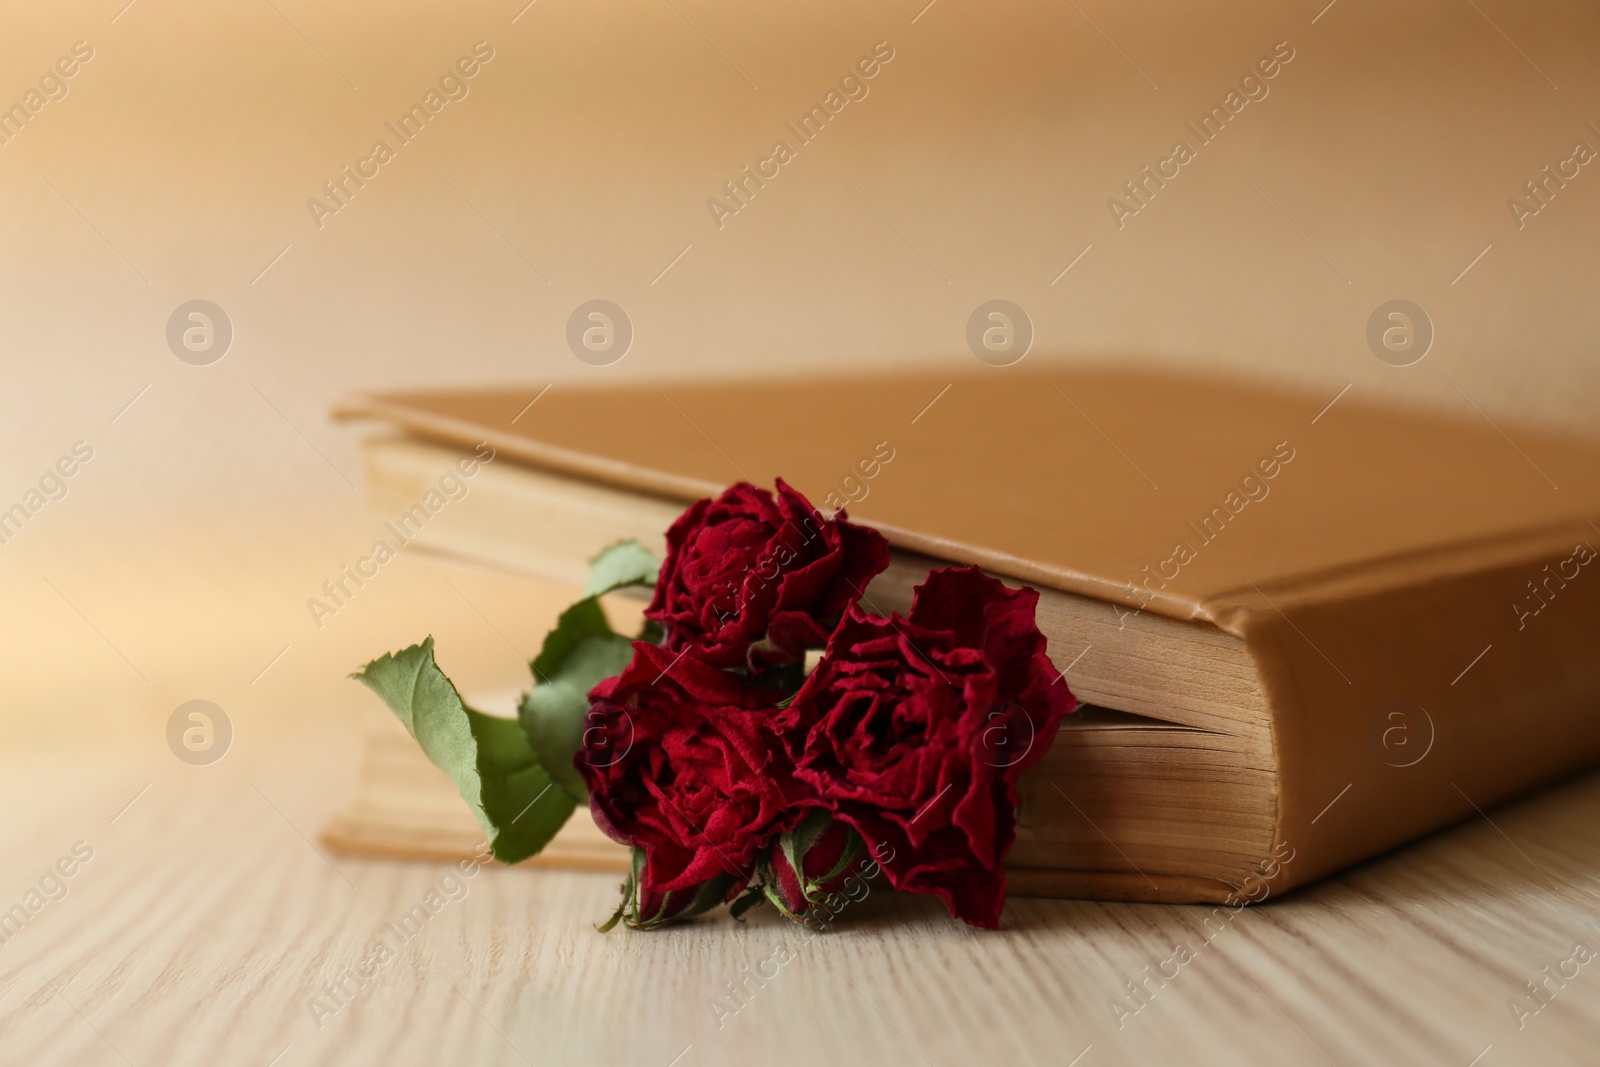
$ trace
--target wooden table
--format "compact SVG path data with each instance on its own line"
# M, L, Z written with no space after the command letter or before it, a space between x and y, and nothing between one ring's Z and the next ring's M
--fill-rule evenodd
M719 1063L965 1064L1280 1063L1489 1065L1592 1062L1600 1025L1600 968L1570 962L1576 942L1600 948L1600 775L1583 777L1284 899L1202 926L1205 908L1013 899L998 934L960 927L933 901L876 891L815 939L760 909L744 924L722 917L652 934L595 931L616 900L613 876L490 867L458 882L445 864L363 860L326 854L315 842L318 828L346 797L371 698L338 669L432 625L446 666L480 689L509 682L563 591L412 556L320 645L302 638L258 680L210 691L231 713L236 735L227 757L207 767L181 764L165 746L165 713L143 715L125 736L58 734L7 747L0 782L0 910L18 902L60 858L93 853L0 949L0 1063L202 1065L627 1063L655 1067ZM326 987L373 955L373 943L433 889L441 908L387 960L337 998ZM128 670L107 648L78 649L97 671ZM727 989L756 971L773 976L736 1002ZM1544 979L1548 1004L1540 1009L1523 984ZM222 646L257 645L232 631L215 639Z

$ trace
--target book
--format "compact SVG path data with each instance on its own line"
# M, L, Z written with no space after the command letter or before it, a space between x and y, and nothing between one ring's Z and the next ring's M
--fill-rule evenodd
M384 424L364 445L374 507L391 521L412 515L419 545L501 566L580 581L586 561L608 542L632 536L660 553L666 527L687 502L741 479L768 485L780 475L822 507L880 529L894 548L894 563L865 590L864 606L882 613L907 608L913 587L936 565L976 564L1006 581L1040 589L1038 617L1052 660L1085 705L1021 782L1018 838L1006 865L1013 894L1216 903L1297 887L1592 763L1600 754L1600 580L1588 573L1600 538L1600 453L1593 443L1495 423L1479 410L1447 415L1154 372L1036 367L949 379L917 375L600 388L565 386L376 394L350 399L338 414ZM424 502L442 474L472 449L495 456L435 521Z

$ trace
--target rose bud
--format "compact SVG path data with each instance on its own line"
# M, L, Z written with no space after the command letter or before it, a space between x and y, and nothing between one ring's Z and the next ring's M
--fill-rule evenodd
M787 917L801 919L817 904L827 901L838 893L853 874L859 876L866 850L858 834L847 824L834 820L825 809L813 809L795 830L783 833L770 849L763 886L768 897Z
M842 511L832 520L824 519L807 499L778 478L777 495L742 481L715 498L695 502L675 521L667 533L667 552L646 617L665 628L664 647L674 653L687 649L710 665L732 669L754 669L801 662L808 647L821 647L847 605L857 600L871 578L889 565L888 543L874 530L847 522Z
M1015 838L1017 779L1049 749L1061 719L1077 705L1075 699L1052 666L1034 618L1038 592L1011 588L971 567L935 570L916 591L908 619L869 616L853 604L830 639L822 659L776 723L795 764L795 778L839 819L856 829L896 889L940 896L955 917L980 927L997 928L1005 894L1004 858Z
M687 890L656 892L644 888L645 853L642 849L633 848L630 872L622 887L622 900L611 918L598 929L606 933L620 921L630 929L647 930L692 918L709 910L725 900L736 883L733 877L722 874Z

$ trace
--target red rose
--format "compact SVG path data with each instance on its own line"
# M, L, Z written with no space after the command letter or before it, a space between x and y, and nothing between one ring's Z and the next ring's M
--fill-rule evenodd
M1045 654L1046 641L1034 622L1036 590L1008 588L973 567L936 570L916 591L909 619L868 616L853 605L829 641L823 658L777 723L796 763L796 777L860 835L897 889L940 896L956 917L979 927L997 928L1006 888L1002 863L1015 837L1016 780L1048 750L1060 721L1077 703Z
M674 522L667 535L668 551L646 616L665 627L664 647L674 652L689 648L703 662L726 668L753 668L802 660L806 647L820 647L847 605L858 599L867 582L889 564L888 544L878 532L846 522L842 511L835 520L824 520L803 496L778 478L776 495L741 481L714 500L699 500Z
M634 657L623 673L592 688L583 742L573 761L589 790L591 811L600 827L616 840L642 848L646 858L639 888L648 895L688 890L721 875L746 881L758 856L775 835L793 825L805 813L795 808L789 759L770 727L772 694L747 685L735 675L641 641L634 644Z

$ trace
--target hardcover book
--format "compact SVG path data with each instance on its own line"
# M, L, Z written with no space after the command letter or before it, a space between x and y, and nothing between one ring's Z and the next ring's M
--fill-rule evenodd
M742 480L769 486L780 475L821 507L880 530L894 547L894 563L864 591L864 608L902 612L929 569L958 562L1040 590L1037 618L1053 662L1082 702L1045 757L1022 778L1017 841L1006 864L1013 894L1182 902L1260 899L1321 877L1593 763L1600 754L1600 578L1591 573L1600 535L1600 447L1498 422L1470 406L1450 415L1364 403L1356 392L1324 398L1163 372L1033 367L952 378L907 373L869 378L385 393L352 398L337 414L381 424L364 444L373 505L384 519L414 524L419 545L486 563L580 582L596 547L631 536L661 554L665 529L686 503ZM477 834L469 814L420 816L418 805L459 808L459 799L424 759L379 736L352 806L325 835L337 848L416 855L465 853ZM621 870L627 855L579 817L538 860ZM427 490L464 455L486 455L466 497L430 519Z

